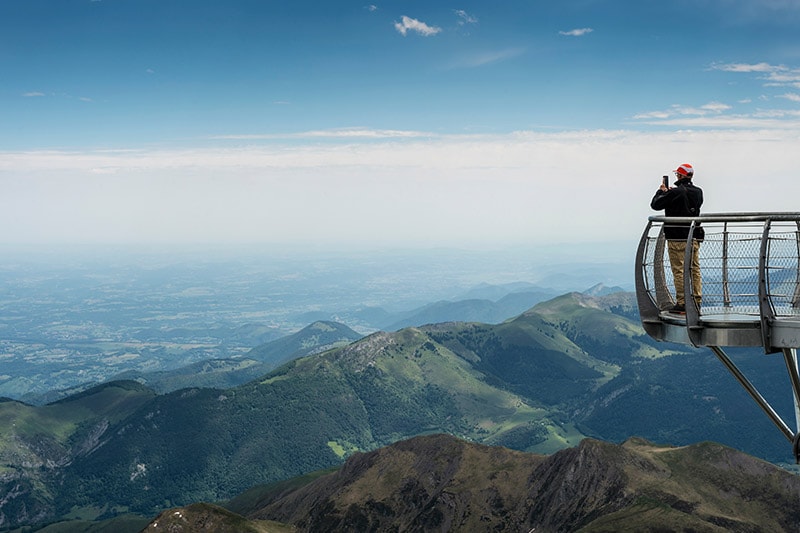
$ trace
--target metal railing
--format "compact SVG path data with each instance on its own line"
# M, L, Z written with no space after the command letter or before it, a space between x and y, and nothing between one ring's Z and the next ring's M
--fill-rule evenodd
M694 344L708 344L700 338L699 329L706 323L753 323L762 330L759 342L770 348L773 342L768 336L773 325L782 320L800 320L800 270L798 266L800 254L800 213L730 213L681 218L660 216L650 217L639 245L636 277L638 302L643 321L663 320L663 313L673 307L678 290L684 295L686 304L686 323L698 331L691 339ZM703 227L704 236L699 249L700 276L702 281L702 297L699 304L695 304L690 258L691 246L687 246L683 286L675 287L664 234L664 229L676 226L688 227L687 244L699 233L698 227ZM741 344L754 344L749 340ZM730 344L739 343L733 338Z

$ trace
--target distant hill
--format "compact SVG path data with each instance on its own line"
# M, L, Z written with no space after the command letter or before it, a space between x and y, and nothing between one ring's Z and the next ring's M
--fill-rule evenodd
M452 299L455 301L460 300L480 299L494 301L498 301L511 294L534 293L545 295L549 298L560 294L564 291L558 291L534 284L526 282L513 282L509 283L498 284L482 283L459 295Z
M243 358L218 359L205 360L169 371L147 372L128 371L114 377L114 380L137 380L159 393L166 393L185 388L199 387L208 388L228 388L237 386L262 376L288 360L347 344L363 336L343 324L327 321L317 321L294 333L252 348Z
M150 372L128 371L114 376L111 381L120 380L134 380L144 384L161 394L185 388L201 387L206 388L226 388L235 386L257 378L267 373L276 366L247 358L231 358L229 359L211 359L194 363L171 370Z
M0 432L9 444L23 438L56 441L60 447L38 447L39 462L31 465L10 453L2 458L6 463L0 490L15 491L15 498L0 503L8 523L32 522L28 502L41 501L42 516L98 516L117 508L152 515L166 507L228 498L253 486L339 465L350 455L376 449L420 434L447 433L466 440L543 454L574 446L587 436L618 442L634 435L679 446L710 439L774 460L791 457L791 448L709 352L651 340L630 316L636 304L632 293L617 293L599 298L572 292L538 305L499 324L448 322L373 334L343 346L289 361L268 374L236 387L183 389L157 396L139 385L143 400L133 409L126 409L105 424L93 411L73 411L74 422L66 427L44 416L52 406L37 408L10 402L37 426L22 425L13 416L0 417ZM766 393L778 392L777 410L793 412L781 359L736 352L731 356L768 385ZM82 447L90 433L96 446ZM79 399L85 402L101 389Z
M370 330L381 329L397 320L398 314L387 311L381 307L373 306L363 306L353 309L342 310L340 309L333 312L327 311L313 311L303 313L294 317L297 322L304 323L309 323L319 321L331 321L356 324L360 324Z
M247 358L269 364L274 368L280 364L292 359L320 352L348 344L363 337L362 335L343 324L331 321L316 321L298 332L255 347L247 353Z
M625 290L618 286L609 287L601 283L599 283L582 292L585 294L591 296L603 296L607 295L621 292L625 292Z
M496 323L517 315L539 302L552 298L562 293L555 290L524 282L494 284L482 283L448 300L442 300L408 310L390 312L378 307L364 307L348 310L339 310L335 313L319 311L305 313L295 318L303 322L333 320L364 325L369 328L387 331L395 331L403 328L450 321L467 321L489 323Z
M171 328L167 329L145 328L138 330L137 335L144 340L164 342L168 341L179 342L194 339L203 335L221 339L227 342L239 342L246 345L255 346L275 339L285 335L285 331L278 327L261 324L245 324L237 327L214 327L201 331L190 328Z
M533 285L524 283L501 285L501 286L485 284L470 291L466 295L487 295L488 298L466 297L452 301L439 301L408 312L400 319L384 326L384 330L393 331L408 327L456 321L495 324L516 316L528 310L537 304L551 299L559 295L555 291L537 288ZM583 293L589 296L599 297L624 292L620 287L609 287L598 283ZM534 290L523 290L532 286Z
M521 292L506 295L497 302L481 299L471 299L455 301L442 301L430 304L408 313L405 317L385 327L386 331L395 331L403 328L455 321L468 322L476 322L492 324L498 323L515 316L529 309L538 303L553 297L549 294L540 292Z
M280 492L265 486L262 499L232 500L228 510L195 505L162 513L145 531L197 531L216 522L215 532L236 521L242 531L265 531L254 528L274 520L297 532L338 531L457 531L797 531L800 527L800 512L795 505L800 497L800 478L775 466L719 444L706 442L684 447L657 446L641 439L630 439L620 446L587 438L577 446L546 456L469 443L444 434L411 438L371 452L353 454L340 469L297 488L286 487ZM186 529L170 529L177 524Z

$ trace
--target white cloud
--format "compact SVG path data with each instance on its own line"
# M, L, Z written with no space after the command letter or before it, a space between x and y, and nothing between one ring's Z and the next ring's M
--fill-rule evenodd
M731 109L731 106L723 103L717 102L711 102L702 106L701 107L701 111L704 115L706 113L704 112L720 113Z
M800 125L800 113L788 111L778 111L773 111L749 114L705 116L669 117L665 119L651 120L644 120L640 123L665 127L687 129L716 129L721 130L740 129L745 130L762 128L772 130L779 130L796 131Z
M523 131L494 136L398 136L383 138L380 130L371 138L367 130L358 130L363 136L322 143L292 140L231 148L215 147L175 150L1 152L0 162L0 242L238 242L381 243L406 246L463 245L630 240L631 253L651 211L648 204L664 173L687 160L697 168L697 179L706 192L706 212L795 211L800 189L795 170L800 167L800 154L796 149L800 125L767 129L767 118L750 129L654 132L600 130L548 133ZM625 186L606 193L607 169L617 167L622 160L626 166ZM711 114L684 118L698 121L721 118ZM606 206L599 215L598 202Z
M371 12L374 12L378 10L378 8L376 5L372 4L371 4L367 6L366 5L366 9Z
M672 111L651 111L637 114L632 117L633 119L638 120L663 119L666 119L672 116Z
M401 22L396 22L394 25L398 32L405 37L410 30L424 36L430 36L438 34L443 30L440 27L430 26L423 22L404 15L401 20Z
M795 70L777 71L770 74L767 79L767 86L787 86L800 87L800 69L793 69Z
M762 62L754 64L741 63L719 64L713 64L711 67L712 70L719 70L729 72L733 72L748 73L752 72L769 73L785 69L785 67L772 65L768 63Z
M736 101L738 109L728 104L715 101L698 107L675 104L666 109L649 111L638 113L631 118L636 121L643 124L685 128L758 128L793 129L797 127L800 116L796 110L773 107L777 99L800 103L800 94L793 92L774 93L772 88L800 88L800 69L763 62L757 63L736 63L714 64L709 69L737 74L752 74L755 80L760 80L762 94L752 98L741 98ZM753 110L750 105L754 100L758 101L761 108Z
M23 93L24 98L25 97L41 97L46 95L43 92L33 91L29 92Z
M719 102L710 102L699 107L684 106L675 104L666 110L660 110L647 112L636 114L633 118L638 120L641 119L666 119L678 116L697 116L718 115L733 108L726 104Z
M459 19L458 22L459 25L472 24L478 24L478 19L472 15L468 14L465 10L455 10L455 13Z
M595 31L591 28L577 28L579 29L574 29L566 31L559 31L560 35L568 36L572 36L579 37Z
M656 126L686 128L712 128L723 129L742 128L786 130L800 129L800 110L794 109L768 108L760 108L743 112L729 113L736 108L727 104L719 102L710 102L699 107L687 106L675 104L666 109L638 113L631 118L638 123ZM794 102L800 102L800 94L791 93L776 96ZM743 105L751 104L751 100L743 100L736 103ZM765 96L760 100L767 101Z
M765 81L764 86L769 87L794 86L800 88L800 69L794 68L790 68L784 65L774 65L764 62L752 64L745 63L713 64L710 69L736 73L753 73L760 74L759 78Z

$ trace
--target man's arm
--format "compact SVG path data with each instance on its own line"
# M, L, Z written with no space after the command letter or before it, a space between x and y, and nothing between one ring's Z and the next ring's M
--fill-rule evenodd
M670 196L670 191L668 190L658 189L655 194L651 201L651 208L655 210L663 210L669 204Z

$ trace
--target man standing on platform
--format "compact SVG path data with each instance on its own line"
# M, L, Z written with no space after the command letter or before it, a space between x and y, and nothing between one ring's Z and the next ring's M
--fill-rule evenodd
M673 187L668 187L665 179L651 201L651 207L655 210L664 210L667 217L695 217L700 215L700 208L703 202L703 191L692 183L694 168L689 164L682 164L674 172L677 179ZM685 314L684 265L690 222L666 222L664 226L664 233L667 240L668 251L676 292L676 304L669 310L674 313ZM692 244L691 269L693 291L692 295L698 307L701 303L702 287L699 260L699 247L704 235L703 228L698 225L695 229Z

